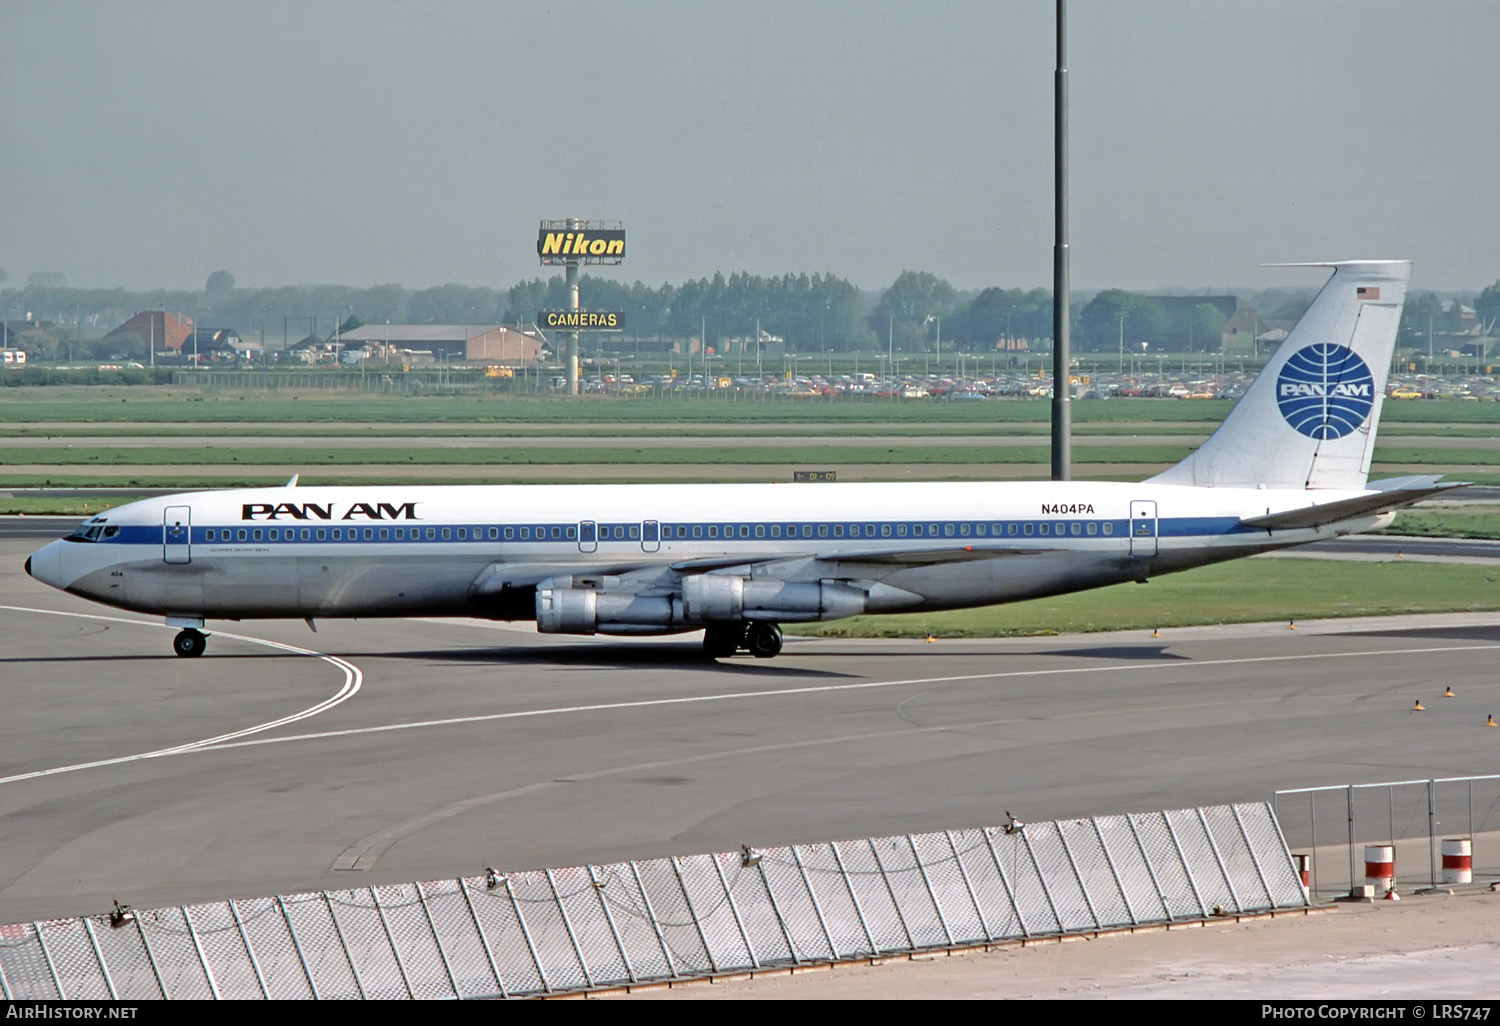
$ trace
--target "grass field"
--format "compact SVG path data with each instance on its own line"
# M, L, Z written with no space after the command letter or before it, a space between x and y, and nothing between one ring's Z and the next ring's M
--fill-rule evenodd
M1050 404L1043 399L953 403L936 400L747 401L728 399L641 399L481 396L385 396L362 393L220 391L161 387L59 386L0 391L0 488L99 487L187 489L278 484L295 468L312 484L354 484L378 478L414 483L451 483L460 469L474 483L584 482L600 479L646 482L766 479L785 475L785 465L846 468L845 479L904 480L923 466L925 479L1046 479ZM1182 458L1228 412L1228 401L1081 400L1075 403L1074 478L1137 480ZM1387 402L1373 477L1437 471L1477 483L1500 483L1500 403ZM607 449L591 442L637 438L641 445ZM262 444L292 437L318 439L315 445ZM885 442L885 436L919 436L921 443ZM995 442L941 441L958 434Z
M786 632L819 636L880 637L986 637L1125 630L1139 630L1205 624L1290 621L1349 616L1500 610L1500 569L1447 563L1381 562L1276 558L1253 558L1154 579L1146 585L1124 584L1087 592L1008 605L939 613L857 617L820 625L787 625Z

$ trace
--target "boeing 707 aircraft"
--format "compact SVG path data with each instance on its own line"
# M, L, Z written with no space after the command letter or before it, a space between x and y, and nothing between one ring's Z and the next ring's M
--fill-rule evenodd
M1322 263L1334 272L1309 309L1217 431L1184 461L1140 483L1051 482L511 486L280 487L198 492L139 501L91 518L26 561L26 572L42 583L112 606L166 617L178 656L202 655L209 619L458 616L534 621L541 633L641 635L703 631L709 655L773 657L782 650L781 624L838 619L862 613L954 609L1041 597L1126 582L1383 526L1403 507L1456 485L1418 477L1366 483L1410 265L1405 260Z

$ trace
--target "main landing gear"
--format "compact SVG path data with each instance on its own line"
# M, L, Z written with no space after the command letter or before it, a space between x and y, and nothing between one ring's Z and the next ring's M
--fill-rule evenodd
M783 634L778 624L766 622L753 622L733 624L710 624L705 631L704 653L711 658L730 657L743 648L756 658L770 658L779 654L783 646Z
M201 656L206 648L206 636L201 632L195 629L190 628L181 631L174 638L173 647L175 654L180 657L194 657Z

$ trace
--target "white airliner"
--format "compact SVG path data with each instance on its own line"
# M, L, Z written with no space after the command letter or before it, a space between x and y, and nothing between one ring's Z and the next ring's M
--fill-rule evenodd
M1429 477L1366 483L1409 267L1405 260L1325 263L1335 271L1304 316L1218 430L1187 459L1143 483L937 483L356 487L287 487L198 492L136 502L88 519L71 536L43 547L26 562L27 573L41 582L109 605L164 616L179 656L201 655L208 619L449 616L535 621L541 632L571 634L667 634L704 629L708 654L772 657L782 649L781 623L830 620L859 614L962 608L1040 597L1130 581L1386 525L1398 509L1453 486Z

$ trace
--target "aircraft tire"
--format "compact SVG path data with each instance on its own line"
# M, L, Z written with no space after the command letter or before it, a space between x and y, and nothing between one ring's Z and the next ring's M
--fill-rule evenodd
M194 629L185 629L175 636L173 646L175 654L180 657L197 657L202 655L206 648L206 636Z
M773 623L758 622L750 624L746 634L746 647L755 658L770 658L780 654L783 644L783 635L779 626Z
M728 657L734 655L736 651L745 645L746 628L744 624L711 624L706 628L703 645L705 654L710 658Z

